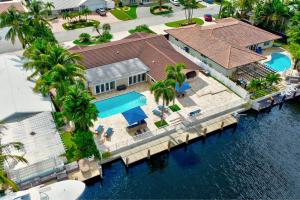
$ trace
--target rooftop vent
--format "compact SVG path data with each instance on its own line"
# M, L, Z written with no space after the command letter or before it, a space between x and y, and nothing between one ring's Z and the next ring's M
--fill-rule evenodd
M32 131L31 133L30 131L30 135L34 136L35 134L36 136L36 133Z

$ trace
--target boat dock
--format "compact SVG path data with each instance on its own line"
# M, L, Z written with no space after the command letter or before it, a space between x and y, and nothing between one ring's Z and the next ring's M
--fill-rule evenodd
M237 124L237 119L231 115L226 115L211 120L203 123L199 126L186 131L182 130L178 130L178 131L172 134L162 137L158 139L136 147L124 152L120 155L125 165L127 166L134 163L144 159L149 158L154 155L160 153L164 151L170 151L170 149L181 144L186 143L197 138L204 137L208 134L218 130L222 130L226 127L232 125Z
M90 167L89 171L85 172L83 172L79 169L76 170L69 173L68 174L68 179L73 180L85 181L91 179L95 177L101 176L101 169L100 171L98 163L97 161L93 161L89 163Z

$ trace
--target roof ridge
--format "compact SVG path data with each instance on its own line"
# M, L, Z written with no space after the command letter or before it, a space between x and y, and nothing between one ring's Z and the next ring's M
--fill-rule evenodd
M230 60L231 56L231 49L234 48L230 45L228 58L227 67L229 67L230 62L231 58Z
M152 34L155 36L150 35L147 37L137 38L123 39L107 43L96 45L85 48L80 49L76 50L75 48L74 52L79 53L90 51L92 50L105 48L109 47L122 45L127 43L136 42L144 40L151 38L160 36L161 35L156 35Z

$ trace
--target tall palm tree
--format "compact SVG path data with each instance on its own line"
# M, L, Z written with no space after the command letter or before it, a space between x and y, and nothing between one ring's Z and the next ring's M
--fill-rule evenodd
M246 18L248 12L252 10L257 1L258 0L236 0L234 3L237 8L239 9L241 18Z
M93 120L96 120L98 112L95 105L91 102L94 98L90 96L82 82L76 82L74 85L69 88L64 99L63 104L63 114L67 119L68 120L74 122L76 131L77 130L86 131L90 130L89 129L93 124Z
M52 9L56 8L55 7L53 2L46 2L44 8L45 6L45 8L47 11L48 16L51 15L52 15Z
M87 20L88 15L89 15L93 12L87 7L86 7L82 9L81 8L80 13L85 16L87 22Z
M24 51L23 56L27 58L28 60L23 66L25 69L30 70L34 70L33 74L31 74L28 78L29 80L38 75L42 75L44 74L51 69L52 66L45 59L46 55L48 54L51 49L52 44L45 40L39 38L33 43Z
M37 0L27 1L26 7L30 16L30 22L34 24L39 24L50 25L50 23L48 21L48 15L49 11L44 2Z
M186 79L186 75L181 71L185 68L185 65L180 63L175 65L167 65L166 67L167 79L174 79L179 85L180 88Z
M79 54L71 53L67 50L63 48L58 45L54 45L44 59L51 66L51 69L41 76L36 82L35 91L38 91L45 95L52 89L56 89L56 99L60 104L63 97L66 92L68 87L72 84L74 84L76 80L84 80L84 67L77 63L81 58Z
M5 37L6 40L11 40L11 41L14 45L17 37L18 38L22 45L23 49L24 49L27 43L25 37L26 39L27 24L26 26L24 14L21 13L14 8L16 7L10 7L7 12L4 12L0 14L0 28L9 27L9 29Z
M262 88L264 84L264 80L260 79L252 79L248 85L248 89L252 92L256 92L258 90L262 89Z
M9 152L9 149L14 149L18 150L23 148L23 144L19 142L9 142L11 143L4 144L0 144L0 185L2 189L4 189L8 187L10 187L14 190L12 191L18 191L18 187L13 181L8 178L6 173L3 169L3 167L4 163L9 161L10 160L14 160L18 162L28 163L27 162L27 161L24 157L7 153L4 152ZM1 130L2 131L5 128L1 123L0 126L0 134L2 134Z
M232 1L227 0L223 0L221 3L219 16L221 18L226 17L230 17L234 15L236 11L235 12L235 8Z
M289 50L291 54L294 61L294 69L298 69L299 71L300 67L300 44L294 43L289 43Z
M165 106L169 105L170 101L171 101L174 99L175 95L174 89L175 85L175 80L171 79L167 79L165 80L156 82L152 85L150 87L150 91L154 93L155 100L158 104L160 98L162 98L162 110L161 121L163 120L164 114L164 110Z
M282 79L280 75L281 74L275 73L269 73L271 74L267 74L266 79L267 83L271 84L270 85L271 87L274 83L277 84L282 80Z

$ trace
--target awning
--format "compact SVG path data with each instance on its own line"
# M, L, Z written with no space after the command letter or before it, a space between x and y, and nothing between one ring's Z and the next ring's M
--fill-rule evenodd
M190 89L191 87L187 82L183 82L182 86L180 87L179 88L179 84L180 83L176 82L175 88L178 93L182 93L186 90Z
M122 113L122 114L127 121L129 125L131 125L135 123L140 122L145 119L147 118L147 116L144 112L140 107L136 107L134 108Z

